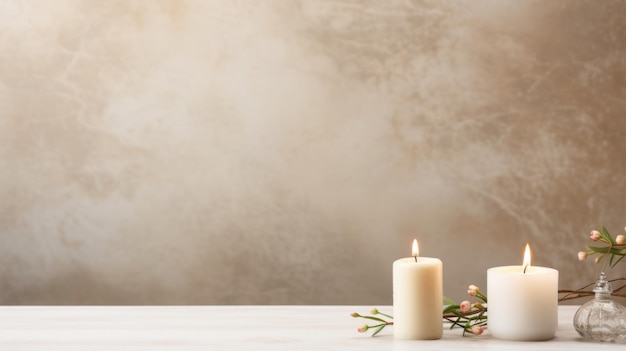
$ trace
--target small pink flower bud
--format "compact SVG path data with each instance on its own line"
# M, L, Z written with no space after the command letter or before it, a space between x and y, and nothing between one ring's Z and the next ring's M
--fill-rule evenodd
M484 328L481 326L479 325L475 325L471 327L471 333L476 335L480 335L484 332Z
M361 333L362 333L366 332L369 328L369 326L365 324L363 325L356 330Z
M590 239L593 241L598 241L600 237L600 233L596 230L592 230L590 234Z
M473 285L469 285L468 290L468 295L472 296L476 296L476 295L479 290L480 289L476 286L472 284Z
M378 308L372 308L370 311L371 314L375 315L379 313L380 312L376 309Z
M626 241L626 237L623 235L618 235L615 240L618 245L623 245Z
M587 256L587 252L586 252L580 251L582 252L578 252L578 259L581 261L585 260Z
M351 316L355 318L357 317L361 317L360 316L358 313L354 312L355 313L351 313Z
M460 309L462 313L466 313L470 311L471 305L469 301L465 300L466 301L461 302L460 307Z

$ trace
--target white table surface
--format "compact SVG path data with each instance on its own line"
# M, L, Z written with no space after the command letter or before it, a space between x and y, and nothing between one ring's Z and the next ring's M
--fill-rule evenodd
M366 321L350 317L351 312L368 313L370 306L206 306L90 307L5 306L0 308L0 350L233 350L413 350L594 350L599 349L626 350L626 345L590 342L578 336L572 325L572 318L578 306L559 306L559 325L554 340L542 342L515 342L498 340L491 337L487 331L481 336L462 336L462 330L446 330L442 339L431 341L394 340L391 328L387 328L376 337L358 333L355 329ZM381 311L391 312L391 307L378 307Z

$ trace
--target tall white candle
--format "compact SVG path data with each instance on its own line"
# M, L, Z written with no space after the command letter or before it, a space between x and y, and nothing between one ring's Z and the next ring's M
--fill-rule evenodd
M491 268L487 270L488 320L488 331L495 337L500 339L520 341L538 341L550 339L554 337L558 323L558 271L551 268L530 266L530 249L527 244L524 262L522 266L507 266Z
M393 298L394 334L395 338L425 340L441 338L443 332L442 313L443 308L442 263L438 258L418 257L417 240L413 242L413 257L398 259L393 264Z

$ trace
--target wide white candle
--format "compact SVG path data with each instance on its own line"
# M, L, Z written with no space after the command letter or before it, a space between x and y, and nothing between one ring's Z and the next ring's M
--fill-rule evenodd
M553 338L558 324L558 271L551 268L530 266L530 250L527 244L524 264L520 266L507 266L491 268L487 270L488 320L488 329L491 335L500 339L520 341L539 341Z
M443 304L442 261L436 258L418 257L417 241L414 241L414 257L398 259L393 264L393 309L394 323L393 328L395 337L403 339L416 339L423 340L438 339L442 337L443 329L442 316Z

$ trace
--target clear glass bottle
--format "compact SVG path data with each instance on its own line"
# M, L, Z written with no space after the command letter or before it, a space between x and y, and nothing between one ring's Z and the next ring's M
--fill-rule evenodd
M614 301L611 295L612 290L610 284L606 279L606 274L602 272L593 290L595 294L594 299L585 303L579 308L574 317L574 326L577 331L582 337L598 341L613 342L622 342L626 341L626 308Z

